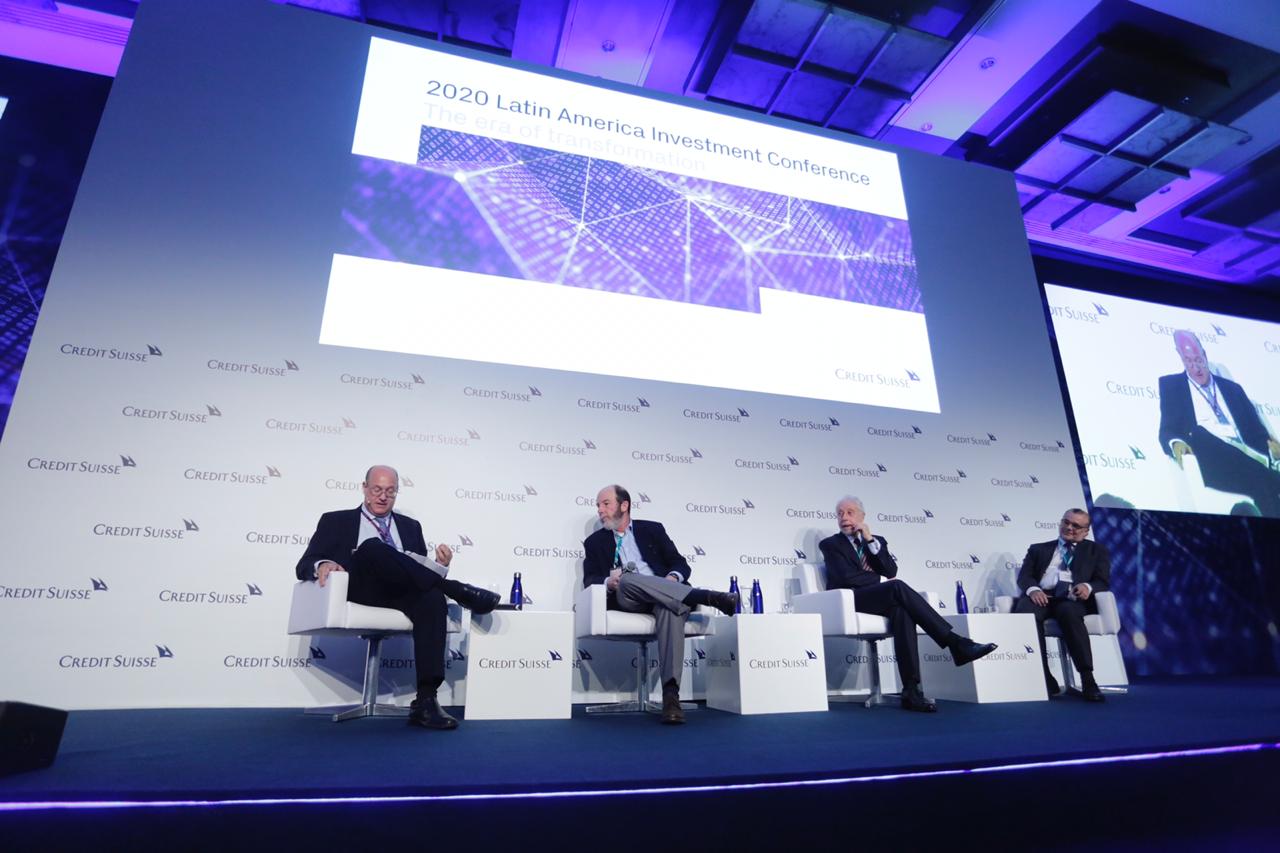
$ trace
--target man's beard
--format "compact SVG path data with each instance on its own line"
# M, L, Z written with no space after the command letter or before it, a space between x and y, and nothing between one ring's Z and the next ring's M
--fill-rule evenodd
M611 516L606 515L602 520L602 525L607 529L616 533L621 525L623 518L623 514L620 510Z

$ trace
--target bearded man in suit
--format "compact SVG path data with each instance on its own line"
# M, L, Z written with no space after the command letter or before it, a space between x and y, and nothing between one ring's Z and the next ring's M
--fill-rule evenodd
M737 598L729 593L690 587L689 580L692 570L660 522L631 519L631 499L627 489L615 484L602 488L597 495L597 511L602 527L584 540L584 587L603 583L608 591L608 608L633 612L652 613L655 618L660 677L663 689L662 723L679 724L685 721L679 698L679 684L683 668L684 634L685 622L693 606L708 605L717 608L726 615L734 615Z

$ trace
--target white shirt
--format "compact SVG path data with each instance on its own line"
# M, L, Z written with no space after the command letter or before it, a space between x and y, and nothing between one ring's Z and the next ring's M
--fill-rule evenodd
M1058 582L1064 582L1072 586L1072 574L1069 568L1062 559L1063 541L1059 538L1052 557L1042 576L1038 585L1029 587L1027 593L1037 590L1055 590ZM1076 599L1073 586L1068 598ZM1090 584L1083 583L1091 592L1092 588ZM1080 543L1075 543L1078 549ZM1051 598L1053 593L1047 593Z
M357 547L369 538L381 540L378 529L369 512L362 507L360 513L361 518L357 542ZM404 550L393 515L389 513L386 517L389 525L390 536L396 549L402 551Z
M651 567L644 561L633 532L633 526L629 523L623 535L620 556L622 567L633 563L637 573L654 576L655 574ZM673 574L683 579L681 573L675 569L668 574ZM615 543L617 542L617 533L614 531Z
M865 548L871 554L876 555L880 552L881 546L879 540L872 537L869 541L865 541ZM864 547L864 543L860 543L853 535L846 535L846 537L857 552L860 547Z
M1216 381L1211 374L1208 388L1199 385L1188 375L1189 390L1191 395L1196 424L1203 427L1213 435L1226 441L1240 442L1241 438L1231 412L1217 385ZM1211 399L1215 396L1220 410L1228 422L1221 423L1206 397L1206 393Z

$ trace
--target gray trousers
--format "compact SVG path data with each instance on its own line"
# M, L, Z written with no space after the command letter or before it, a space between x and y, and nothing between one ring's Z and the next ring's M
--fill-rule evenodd
M663 684L672 679L679 683L683 668L684 634L685 624L690 607L683 602L692 590L689 586L665 577L659 577L627 571L621 575L615 595L619 609L630 612L652 613L655 617L660 676Z

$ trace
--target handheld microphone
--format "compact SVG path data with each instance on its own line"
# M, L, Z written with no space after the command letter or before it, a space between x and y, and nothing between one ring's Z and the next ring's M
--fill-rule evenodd
M626 572L630 572L632 573L637 571L637 567L634 561L628 561L623 568L624 573Z

